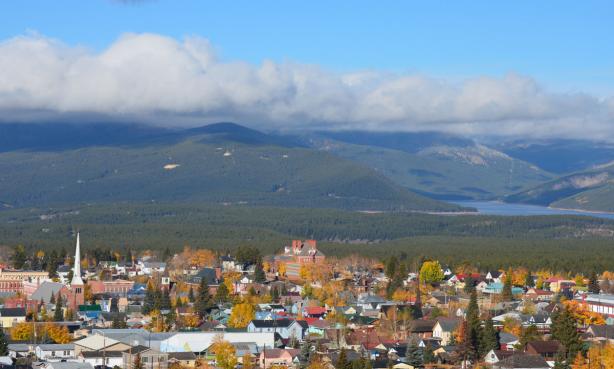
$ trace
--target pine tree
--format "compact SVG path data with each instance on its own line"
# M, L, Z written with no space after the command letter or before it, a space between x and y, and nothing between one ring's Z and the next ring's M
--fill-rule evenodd
M590 277L588 287L588 291L589 293L598 294L600 293L600 287L599 285L597 276L595 272L593 272Z
M11 257L12 262L15 269L22 269L27 259L27 257L25 249L23 245L17 245L15 248Z
M551 332L552 338L558 340L565 348L564 357L569 360L574 358L576 354L581 348L580 336L577 329L577 323L572 312L565 308L552 314L552 319Z
M465 276L464 282L465 284L463 289L465 293L466 293L470 294L475 288L475 281L472 276L467 276L466 278Z
M273 302L276 302L279 298L279 293L277 288L276 287L272 287L270 292L271 298Z
M498 331L494 328L492 319L488 318L486 321L480 335L479 352L480 358L491 350L498 350L500 346L499 342Z
M124 320L120 318L120 315L118 314L114 314L112 322L112 328L115 329L121 329L126 327L126 324Z
M347 358L347 354L345 348L341 348L338 358L335 364L335 369L350 369L351 367L351 363L349 362Z
M162 291L161 297L160 308L162 310L166 310L171 309L171 300L170 296L169 291L165 289L163 293Z
M152 311L154 310L155 298L155 293L153 285L150 281L147 285L147 288L145 294L144 300L143 302L142 313L147 315L148 314Z
M475 289L471 292L470 300L466 314L467 326L466 335L463 342L467 345L468 351L468 359L475 359L479 352L479 339L481 335L481 325L479 307L477 301L477 293Z
M198 298L195 303L196 310L199 316L202 318L206 317L209 309L213 306L213 302L211 296L209 292L209 286L205 278L202 278L199 287Z
M193 303L195 302L195 298L194 293L192 286L191 285L188 293L188 298L189 302Z
M62 308L62 298L59 291L56 300L54 316L54 321L59 322L59 321L63 321L64 317L64 314Z
M8 354L8 342L3 330L1 328L0 331L0 356L7 356Z
M512 301L513 299L512 286L512 271L510 270L506 273L503 287L501 295L502 300L505 301Z
M175 302L175 307L178 308L183 306L183 302L181 298L178 296L177 295Z
M302 344L300 349L299 358L300 363L302 368L303 368L307 366L310 360L311 352L310 350L311 346L310 342L306 339Z
M221 304L227 302L229 298L229 294L228 289L225 283L221 283L218 287L218 288L215 295L215 299L214 299L216 303Z
M431 344L429 343L424 350L423 358L423 362L426 364L430 364L435 362L436 360L433 350L433 348Z
M530 272L528 272L525 278L525 282L524 283L526 287L530 288L535 287L535 282L533 277Z
M264 270L262 261L258 261L255 265L255 269L254 278L255 282L261 283L266 281L266 276Z
M422 351L417 344L416 339L410 337L406 351L406 363L416 368L423 366L424 362L423 361L423 355Z

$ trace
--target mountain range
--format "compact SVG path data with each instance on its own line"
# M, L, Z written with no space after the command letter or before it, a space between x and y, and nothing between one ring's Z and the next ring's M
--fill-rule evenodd
M50 206L68 203L137 201L233 203L301 207L326 207L363 210L457 211L461 207L431 199L408 190L370 168L328 153L306 147L292 138L266 134L231 123L221 123L194 129L174 130L128 125L88 124L78 125L50 123L45 125L1 125L0 180L0 200L5 207Z
M263 205L291 207L323 207L357 210L444 211L465 210L445 200L499 200L587 210L614 211L614 163L614 147L607 144L566 140L481 143L459 136L433 132L408 133L367 131L266 133L232 123L220 123L186 129L171 129L133 124L51 122L34 124L0 124L0 205L7 207L52 206L70 203L109 203L133 201L170 202L192 202Z

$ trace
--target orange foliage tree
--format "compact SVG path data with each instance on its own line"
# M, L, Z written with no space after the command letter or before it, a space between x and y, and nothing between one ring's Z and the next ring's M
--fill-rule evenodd
M563 301L563 303L571 312L578 323L582 325L587 326L591 324L600 325L604 325L605 323L603 316L595 312L589 310L587 305L583 303L573 300Z

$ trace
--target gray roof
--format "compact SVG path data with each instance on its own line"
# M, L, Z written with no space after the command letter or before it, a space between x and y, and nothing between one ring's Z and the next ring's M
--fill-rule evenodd
M36 290L30 297L31 300L42 301L48 304L52 295L56 295L64 285L64 284L57 282L44 281Z
M506 344L512 342L517 341L519 338L516 336L512 334L505 332L500 332L499 335L499 339L500 343Z
M51 362L47 364L47 368L50 369L93 369L92 365L88 363L70 362Z
M51 351L55 350L57 351L70 350L74 350L74 344L70 343L68 344L41 344L37 345L37 347L44 351Z
M610 326L609 328L607 325L590 325L587 331L588 334L593 337L597 338L601 338L614 339L614 328Z
M29 344L15 343L11 343L9 344L8 345L8 349L9 351L20 352L25 352L29 351Z
M460 319L454 318L438 318L437 321L440 325L441 326L443 331L446 332L451 332L455 330L459 325L460 323Z
M549 369L549 366L544 358L540 355L531 355L527 354L519 353L506 358L493 365L494 368L501 369L509 369L518 368L529 369L527 368L536 369Z

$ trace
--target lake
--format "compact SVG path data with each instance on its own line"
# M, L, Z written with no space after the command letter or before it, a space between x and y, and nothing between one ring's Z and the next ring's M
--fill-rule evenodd
M585 211L576 211L572 210L556 209L543 206L520 204L511 204L493 201L449 201L452 203L467 207L476 208L480 214L491 215L516 216L552 215L574 215L598 217L599 218L614 219L614 213L604 213Z

